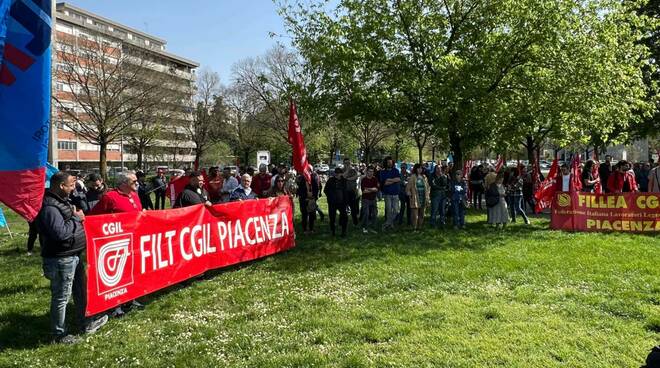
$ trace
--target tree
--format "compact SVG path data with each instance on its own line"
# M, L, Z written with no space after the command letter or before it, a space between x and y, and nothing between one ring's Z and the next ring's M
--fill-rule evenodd
M470 0L341 0L334 11L328 12L323 2L314 2L309 6L298 3L282 6L282 14L310 73L318 76L322 99L336 106L337 111L379 117L367 121L382 121L383 114L415 131L427 125L446 138L457 167L461 167L464 153L484 144L518 144L521 135L506 135L505 125L524 120L524 115L539 110L544 114L538 123L562 127L560 132L585 137L593 131L609 135L618 121L628 121L633 110L644 109L644 88L640 83L640 61L645 50L634 43L640 36L625 24L640 24L629 6L614 0L596 0L581 2L569 0L504 0L492 1ZM527 103L531 95L518 92L526 86L525 76L536 76L550 81L553 75L577 78L569 93L553 88L544 88L548 103L555 101L568 102L561 110L548 105L518 111L521 104ZM409 118L410 106L414 107L421 119ZM504 142L493 142L493 132L502 132L497 137ZM525 135L534 134L538 129L533 125Z
M257 110L260 105L254 101L254 97L250 92L246 85L240 84L234 84L223 91L223 95L228 111L228 118L222 123L222 138L231 148L234 154L241 159L244 164L248 164L250 160L258 150L264 146L266 142L266 131L260 122L259 115L261 111Z
M188 138L195 144L195 166L198 166L201 158L204 154L206 149L213 144L215 140L220 138L221 134L221 124L226 118L226 113L222 98L220 95L220 79L218 74L208 69L204 68L197 73L196 88L196 93L191 93L192 99L192 106L195 106L191 112L192 116L192 121L186 128Z
M302 74L300 69L297 54L281 46L276 46L268 51L265 55L254 58L248 58L237 63L232 67L233 84L239 86L245 93L249 94L255 109L262 112L259 116L261 125L278 136L284 143L288 142L288 124L289 112L288 107L289 99L293 97L293 91L297 82Z
M155 110L174 87L171 80L166 73L159 72L146 54L127 44L110 43L98 37L90 40L80 40L74 44L70 44L63 40L62 47L57 56L59 65L57 72L60 79L69 90L53 97L63 122L78 135L90 142L99 146L100 154L99 170L102 176L107 177L107 146L118 140L135 121L147 118L146 112Z

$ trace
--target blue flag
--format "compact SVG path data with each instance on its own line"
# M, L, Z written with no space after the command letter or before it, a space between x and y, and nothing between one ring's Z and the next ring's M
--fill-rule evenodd
M2 208L0 208L0 227L7 227L7 222L5 217Z
M51 11L51 0L0 0L0 56L0 100L0 189L0 201L30 221L35 218L40 208L44 191L45 173L50 125Z
M59 171L59 169L47 162L46 165L45 188L50 188L50 179L53 175Z

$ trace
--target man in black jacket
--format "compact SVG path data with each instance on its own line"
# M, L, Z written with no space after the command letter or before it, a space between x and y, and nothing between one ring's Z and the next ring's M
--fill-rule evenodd
M335 223L337 210L339 213L339 221L341 228L341 236L346 237L346 232L348 220L347 211L347 207L349 195L347 192L347 180L343 177L344 171L338 167L335 170L335 175L328 180L325 187L324 192L327 198L331 231L333 236L335 235Z
M150 196L150 191L148 186L145 181L146 177L145 173L141 171L137 171L136 175L138 182L138 195L143 209L150 210L154 209L154 206Z
M99 202L101 197L106 193L107 189L100 175L93 173L87 177L87 189L85 192L81 191L76 187L70 196L69 196L72 203L76 208L82 210L85 215Z
M159 210L165 208L165 202L167 186L166 180L164 174L162 170L158 170L155 178L154 176L152 183L155 195L156 200L154 209Z
M209 198L207 191L204 188L204 178L202 174L198 172L191 172L189 175L189 184L185 188L178 196L175 202L175 208L187 207L198 204L204 204L208 206L212 205L208 198Z
M36 220L39 231L39 236L43 261L43 269L45 277L50 280L51 298L51 305L50 309L52 334L56 342L67 343L77 343L77 338L67 334L65 323L66 307L72 293L76 309L76 317L81 328L86 333L93 333L106 323L109 318L105 315L99 318L85 319L86 287L86 275L81 253L86 249L86 242L83 224L85 217L81 209L77 209L71 204L69 197L75 188L76 178L65 172L58 172L51 177L50 184L50 190L46 192L41 209Z

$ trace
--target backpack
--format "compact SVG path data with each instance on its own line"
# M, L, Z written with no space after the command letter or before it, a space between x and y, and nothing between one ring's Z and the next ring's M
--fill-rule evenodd
M656 346L651 349L651 351L649 354L646 359L646 364L640 368L656 368L660 367L660 346Z
M486 204L488 208L490 208L494 207L499 203L500 199L499 190L498 192L496 184L492 184L488 189L485 194Z

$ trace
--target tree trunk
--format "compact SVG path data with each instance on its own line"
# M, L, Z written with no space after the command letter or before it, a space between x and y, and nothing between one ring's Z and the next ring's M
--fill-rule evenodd
M107 176L107 142L103 141L99 141L99 166L100 174L104 180L105 181L107 181L108 177Z
M367 163L368 165L371 161L371 149L370 147L365 145L364 148L364 156Z
M421 165L423 158L423 150L424 146L419 143L417 143L418 153L418 163L420 163Z
M142 169L143 169L142 164L143 166L143 148L138 148L136 154L137 154L137 158L136 167Z
M201 148L197 147L195 151L194 170L198 170L200 161L203 153L203 151Z
M527 154L529 162L533 162L534 158L534 152L536 148L534 144L534 141L532 136L531 135L527 135L526 137L526 141L524 145L527 151Z
M249 154L250 154L249 150L245 150L244 153L244 164L247 166L249 166Z
M449 133L449 143L453 158L454 163L452 171L452 174L458 170L462 170L463 166L463 154L461 146L461 138L458 132L453 131Z

